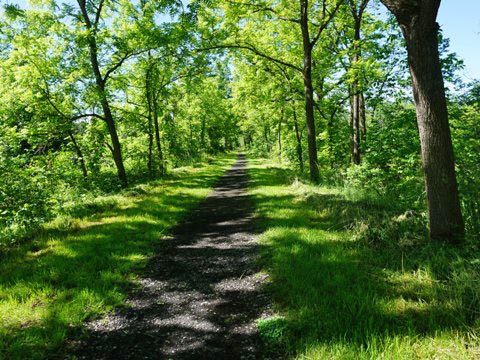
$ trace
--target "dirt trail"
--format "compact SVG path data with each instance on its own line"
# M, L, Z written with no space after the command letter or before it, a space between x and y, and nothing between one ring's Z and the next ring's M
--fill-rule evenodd
M194 212L174 229L166 248L162 247L149 266L138 287L130 296L128 302L129 307L100 320L88 324L88 338L76 346L74 354L81 359L268 359L255 326L255 320L270 314L268 297L262 288L265 278L257 273L255 261L258 251L254 233L253 208L246 191L248 180L245 157L239 156L237 162L220 180L214 190Z

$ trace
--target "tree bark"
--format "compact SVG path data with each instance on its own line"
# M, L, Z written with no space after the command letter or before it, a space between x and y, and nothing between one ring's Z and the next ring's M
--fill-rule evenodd
M358 72L356 70L351 90L351 112L352 134L352 162L358 166L361 162L361 143L366 132L365 109L364 97L363 90L360 84ZM349 0L350 11L353 17L354 25L353 48L352 46L353 53L351 57L351 66L356 67L361 59L361 26L364 12L368 3L371 0Z
M280 164L282 161L282 149L281 134L281 130L284 114L284 108L282 108L281 115L281 116L279 120L277 133L278 149L278 160Z
M364 93L363 91L360 92L359 101L359 116L360 134L361 140L362 142L366 140L367 129L366 124L366 109Z
M307 131L307 137L309 158L310 176L311 182L318 183L320 179L318 164L316 140L316 134L314 112L313 85L312 82L312 55L313 45L310 39L308 19L308 0L300 0L300 8L301 14L300 21L303 45L303 76L305 100L305 108Z
M106 98L105 89L99 91L103 92L101 103L104 115L107 126L112 144L111 149L112 155L117 169L117 173L120 181L125 188L128 184L128 181L126 173L123 162L123 159L120 142L118 136L114 119L107 99Z
M121 147L115 123L108 100L105 89L106 80L102 77L98 60L98 52L96 38L96 29L91 22L87 10L85 0L77 0L80 8L85 25L88 31L88 44L90 55L90 61L95 78L97 91L99 95L104 117L112 143L109 147L111 151L116 166L119 179L123 186L128 186L128 181L123 162ZM101 11L100 7L97 11Z
M150 177L154 174L153 168L153 120L152 116L153 112L151 101L152 103L151 92L151 70L149 66L146 71L145 82L145 93L147 104L148 138L148 151L147 166Z
M88 173L84 158L83 153L76 140L72 131L69 131L68 133L73 145L74 145L75 153L76 151L79 160L81 169L84 177L86 178L88 177Z
M360 108L359 95L354 92L358 90L358 82L354 81L352 88L353 95L351 101L351 122L352 130L351 128L352 134L352 161L355 165L359 165L361 161L360 146L360 113Z
M297 143L296 149L297 151L297 156L301 173L305 172L304 171L303 152L301 139L301 135L299 129L297 116L295 107L295 103L294 100L292 104L293 114L294 126Z
M448 115L444 84L439 57L438 44L438 33L439 27L436 21L440 0L424 0L420 2L412 0L381 0L395 16L401 27L406 43L419 131L429 215L430 231L430 238L453 243L461 242L464 235L464 224L461 212L458 190L454 166L454 156L448 119Z
M153 108L153 118L155 135L155 139L157 154L159 161L159 171L162 176L166 173L165 159L164 158L161 142L160 128L158 116L158 97L154 95Z
M204 115L202 116L201 125L201 135L200 133L202 151L206 153L207 152L206 149L205 135L206 129L206 116Z
M271 147L269 137L269 127L265 125L264 126L264 138L266 149L267 154L270 154L271 150Z

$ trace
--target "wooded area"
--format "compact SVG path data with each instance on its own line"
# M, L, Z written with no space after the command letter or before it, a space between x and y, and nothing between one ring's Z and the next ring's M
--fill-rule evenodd
M327 230L353 231L369 261L375 262L375 253L388 263L391 255L403 273L408 266L416 275L430 250L441 255L434 267L457 262L463 267L435 280L465 300L458 308L465 322L444 328L461 328L476 339L480 316L480 288L473 279L480 273L478 254L480 230L480 79L468 82L458 74L464 63L451 49L436 20L441 0L257 0L133 0L36 0L23 7L14 3L3 5L0 26L0 262L7 264L1 269L0 300L10 298L9 264L24 263L21 257L51 237L53 231L73 234L83 226L75 221L110 208L100 202L125 196L143 196L143 185L168 202L168 184L181 188L180 172L189 167L207 169L202 189L212 186L223 170L214 162L235 151L245 152L250 159L265 158L272 169L271 178L259 162L251 170L253 198L263 220L271 255L280 249L268 231L274 209L268 185L289 197L293 188L305 203L302 211L313 211L315 215L336 214ZM292 356L308 353L301 329L291 339L268 330L274 342ZM171 206L180 208L164 225L170 227L206 193L198 191L190 201L173 192ZM27 340L9 340L10 330L0 330L0 357L26 356L14 349ZM318 232L322 220L305 225L299 217L298 224L286 222L285 227L302 226ZM160 228L154 227L146 242L136 250L152 247ZM5 321L1 327L29 326L30 321ZM273 278L279 267L280 251L270 264ZM312 349L313 358L331 358L333 352L317 352ZM195 187L190 168L185 185ZM57 349L68 335L66 331L52 347ZM37 357L47 356L49 349L38 351ZM304 338L319 336L317 328ZM86 319L73 317L76 326ZM277 206L288 206L278 197ZM362 342L368 337L359 329ZM345 195L345 203L334 200ZM108 310L101 308L92 318ZM328 341L343 335L336 332ZM292 268L290 275L303 270ZM286 269L293 264L284 259Z

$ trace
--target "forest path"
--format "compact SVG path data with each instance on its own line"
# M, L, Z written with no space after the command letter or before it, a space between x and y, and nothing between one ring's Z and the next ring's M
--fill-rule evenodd
M128 307L87 325L88 337L76 346L75 357L82 359L263 359L268 358L265 352L255 324L256 319L270 315L269 297L262 289L266 277L258 274L255 262L259 247L255 240L255 230L252 204L247 193L248 177L245 158L241 154L234 165L219 181L214 190L202 203L199 208L173 229L172 236L153 258L138 286L129 296Z

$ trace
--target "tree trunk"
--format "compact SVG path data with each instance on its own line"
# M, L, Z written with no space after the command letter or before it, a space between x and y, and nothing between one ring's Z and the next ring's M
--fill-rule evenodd
M201 125L201 132L200 136L201 140L201 145L202 149L205 153L207 152L206 149L205 135L206 129L206 115L202 116Z
M360 133L361 141L365 141L366 139L367 128L366 127L366 110L364 93L362 90L359 95L359 117Z
M268 155L271 151L271 147L269 141L269 128L268 126L264 126L264 138L266 147L266 151Z
M74 148L79 160L81 169L84 177L88 177L88 173L84 158L83 153L76 140L72 131L69 131L68 133L73 145L74 145Z
M126 172L124 167L122 154L121 147L112 113L104 92L102 89L103 97L101 100L104 116L107 126L112 144L111 150L114 161L116 165L118 177L123 186L126 187L128 183Z
M153 113L151 101L152 100L151 95L151 75L150 68L147 68L145 80L145 95L147 102L147 116L148 126L147 124L148 130L148 153L147 166L149 175L152 176L154 171L153 168L153 124L152 113Z
M352 84L351 95L352 129L352 161L355 165L359 165L361 161L361 129L365 124L365 119L363 118L365 114L362 110L363 104L363 91L361 88L358 77L358 71L355 71L355 77ZM354 20L353 54L351 58L351 67L356 68L361 58L360 47L361 36L360 36L362 16L363 16L362 3L359 10L356 2L351 2L350 7Z
M297 142L297 146L296 146L298 161L299 161L300 171L302 173L304 172L303 153L302 145L301 140L301 135L299 130L298 123L295 106L295 102L294 101L292 105L293 113L294 125L296 138Z
M419 130L430 224L430 237L434 239L455 243L460 242L464 235L464 224L461 211L454 166L454 157L449 124L445 91L438 50L438 31L439 27L436 21L440 0L425 0L421 2L413 1L381 0L394 14L401 27L407 45L408 59L411 76Z
M91 22L86 7L85 0L77 0L87 29L89 32L87 37L90 54L91 65L95 76L97 91L99 95L104 117L112 143L109 147L111 151L116 166L119 179L124 187L128 185L127 177L124 166L120 143L117 132L115 123L107 97L105 89L105 79L102 77L98 60L98 55L96 39L96 31ZM101 11L100 7L97 11Z
M327 120L327 143L329 160L330 164L330 168L333 169L335 168L335 156L333 147L334 123L334 119L337 112L339 108L337 106L332 112Z
M312 81L312 50L313 46L310 40L308 20L308 0L300 0L301 19L300 22L302 34L303 48L303 75L305 99L305 108L307 131L308 151L309 155L310 177L313 183L319 183L319 172L317 155L316 134L314 112L313 86Z
M358 82L354 81L352 88L353 95L351 101L351 120L352 130L351 128L352 134L352 161L355 165L359 165L361 161L360 146L360 118L359 120L360 110L359 95L355 92L358 87Z
M282 153L281 133L281 128L283 120L284 113L284 109L282 107L281 116L278 125L277 135L278 145L278 159L279 163L281 163Z
M361 163L361 143L366 132L365 107L364 96L363 89L361 85L358 71L355 71L351 91L351 111L352 115L351 119L352 127L352 162L357 165ZM363 15L367 5L370 0L349 0L348 3L354 23L354 32L352 44L353 53L350 60L352 68L357 68L362 56L361 53L361 28Z
M159 161L159 171L161 175L165 175L166 171L165 161L162 149L160 131L160 129L158 117L158 100L157 96L154 96L153 107L153 119L154 125L155 139L157 154Z

